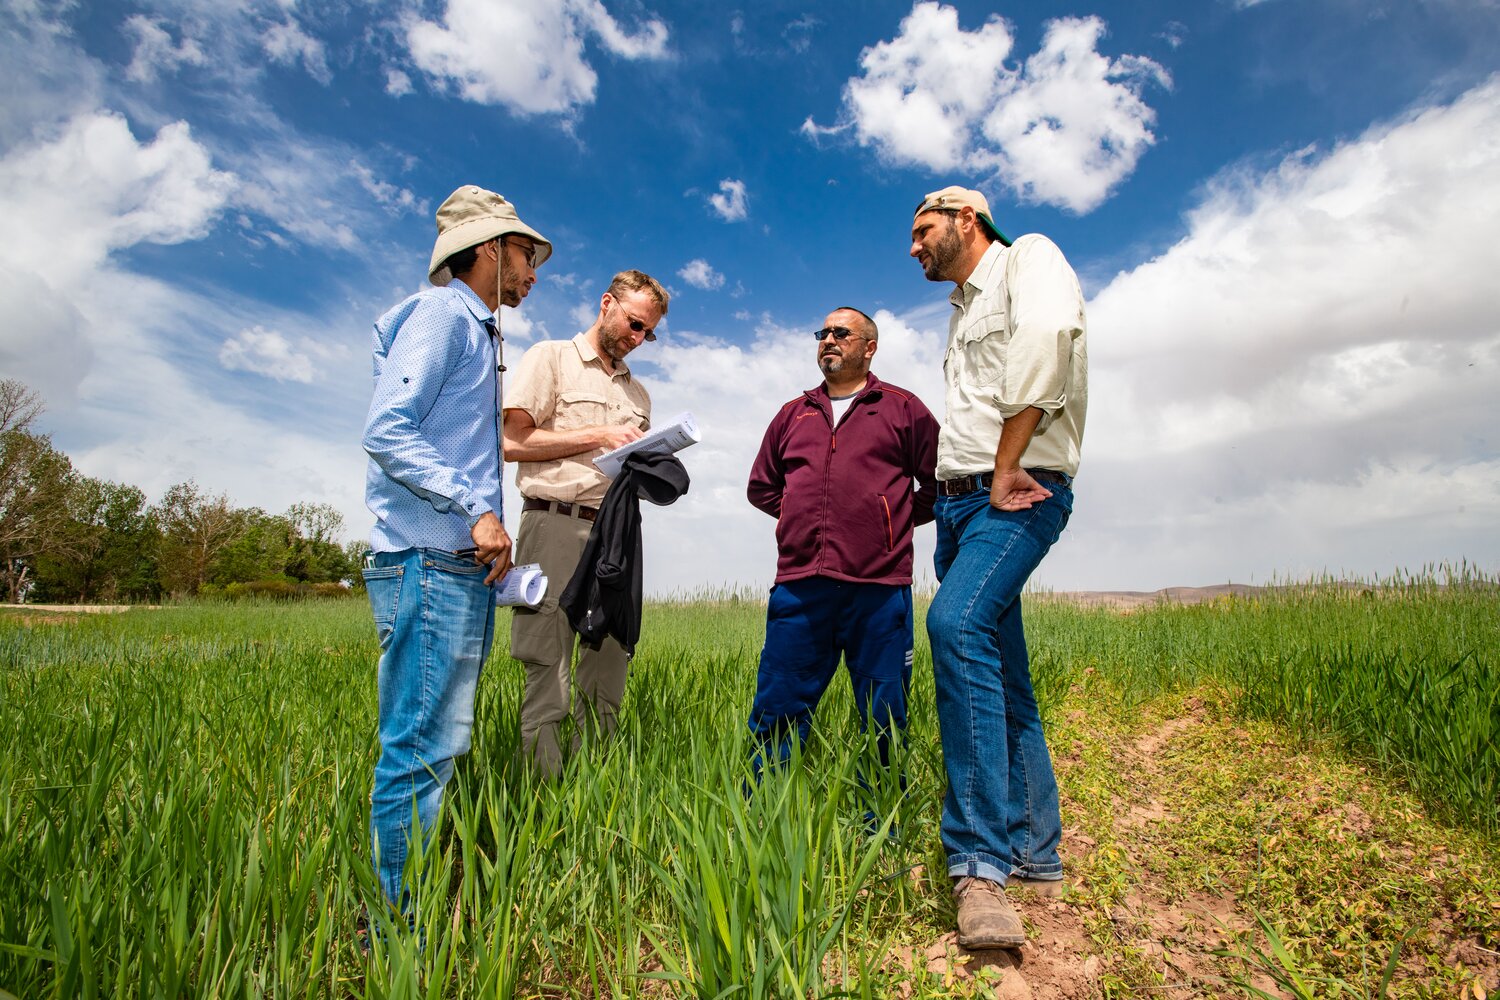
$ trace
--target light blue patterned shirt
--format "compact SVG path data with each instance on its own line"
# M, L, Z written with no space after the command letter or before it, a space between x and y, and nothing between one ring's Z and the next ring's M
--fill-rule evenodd
M378 520L370 538L374 551L397 551L409 548L463 549L473 545L470 529L487 510L502 515L496 346L490 310L468 286L456 278L446 287L426 289L399 303L375 322L373 332L374 392L363 436L363 447L370 457L366 479L366 504Z

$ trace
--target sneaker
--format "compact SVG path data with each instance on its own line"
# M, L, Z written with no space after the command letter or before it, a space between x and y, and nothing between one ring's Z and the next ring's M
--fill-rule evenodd
M1013 887L1028 890L1039 897L1051 899L1061 899L1068 893L1068 887L1063 879L1038 879L1012 875L1006 883L1007 887Z
M957 905L958 942L961 947L972 949L1020 948L1025 942L1026 938L1021 919L1006 897L1003 886L993 881L976 877L964 877L955 884L954 894Z

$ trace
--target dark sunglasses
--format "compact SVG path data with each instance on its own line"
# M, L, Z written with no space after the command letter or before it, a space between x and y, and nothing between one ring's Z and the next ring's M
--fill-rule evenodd
M859 336L847 327L837 326L831 326L813 332L814 339L820 342L830 333L836 340L843 341L852 335Z
M653 327L648 327L645 322L631 317L618 298L611 297L614 304L626 318L628 327L632 332L644 335L644 341L655 342L657 338Z
M534 270L536 266L537 252L537 247L534 243L528 244L502 238L499 242L503 244L516 246L521 249L528 266Z
M629 328L636 333L643 333L645 341L654 342L657 338L654 329L648 329L644 322L636 319L631 318L626 314Z

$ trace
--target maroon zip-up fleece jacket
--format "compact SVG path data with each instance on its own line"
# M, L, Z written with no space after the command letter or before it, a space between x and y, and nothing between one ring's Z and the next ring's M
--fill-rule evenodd
M871 376L835 429L826 385L820 385L784 405L770 423L751 471L747 494L752 505L777 518L778 584L816 575L857 582L908 585L912 582L912 532L915 525L931 522L936 489L934 475L939 425L924 404L912 393Z

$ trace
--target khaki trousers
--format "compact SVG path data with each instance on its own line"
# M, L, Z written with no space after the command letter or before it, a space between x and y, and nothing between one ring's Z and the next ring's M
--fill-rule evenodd
M537 610L516 607L511 628L511 655L525 665L526 679L520 722L523 752L538 771L548 777L558 777L563 766L559 739L561 723L571 712L576 726L571 746L576 752L585 734L607 737L615 731L627 679L628 657L616 640L607 637L597 651L583 646L578 657L575 693L572 663L577 636L558 604L558 598L571 580L593 523L572 515L538 510L523 511L514 560L518 566L537 562L549 580L547 594Z

